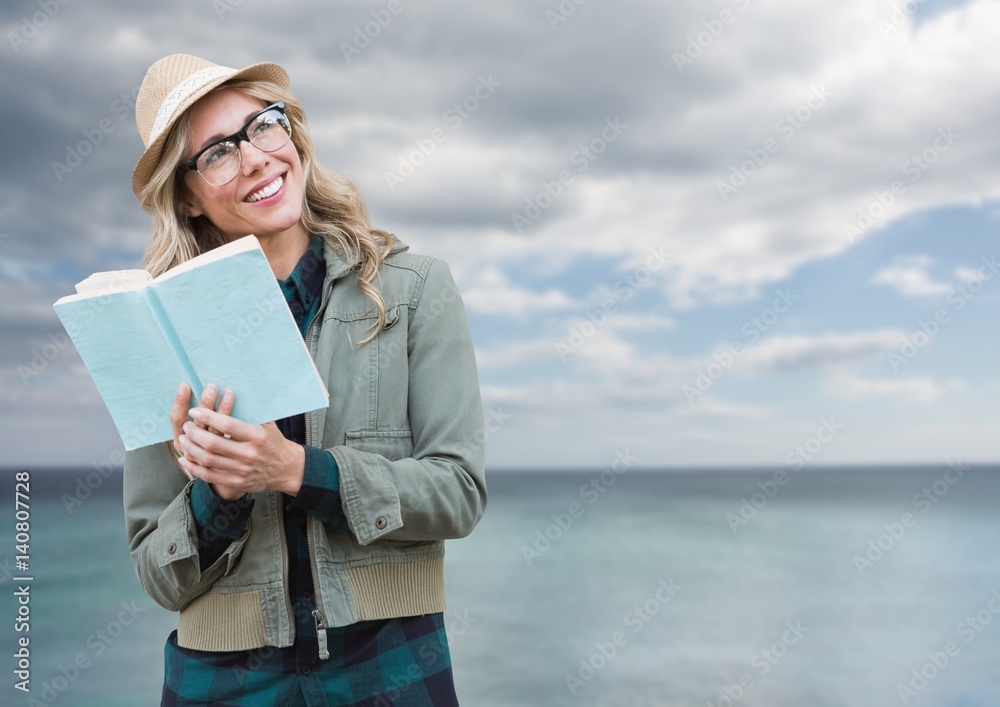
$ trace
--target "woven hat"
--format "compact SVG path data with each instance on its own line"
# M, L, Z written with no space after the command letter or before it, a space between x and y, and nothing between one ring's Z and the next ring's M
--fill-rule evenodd
M146 149L138 161L133 173L132 188L137 198L157 167L167 137L178 118L199 99L224 82L234 79L242 79L275 83L287 90L290 85L289 75L279 64L265 62L254 64L240 70L218 65L199 57L183 54L174 54L160 59L149 68L141 84L135 106L137 127Z

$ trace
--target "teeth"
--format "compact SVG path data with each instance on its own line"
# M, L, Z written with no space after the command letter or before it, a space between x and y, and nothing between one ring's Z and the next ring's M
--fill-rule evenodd
M283 184L283 177L279 175L274 181L260 190L248 196L245 200L247 202L252 203L271 196L279 190Z

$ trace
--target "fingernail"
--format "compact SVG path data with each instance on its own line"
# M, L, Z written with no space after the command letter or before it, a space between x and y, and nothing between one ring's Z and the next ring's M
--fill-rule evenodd
M187 384L183 381L179 386L177 391L177 395L182 397L185 393L187 388Z
M190 432L190 427L191 423L189 422L184 422L182 426L182 430L186 433Z
M227 389L223 394L222 403L227 404L231 403L234 397L233 391Z
M215 384L210 383L206 387L206 392L214 398L217 394L217 388Z
M200 408L193 408L189 411L189 415L196 421L201 419L204 415L204 411Z
M187 436L183 434L178 437L178 441L181 446L186 446L187 442Z

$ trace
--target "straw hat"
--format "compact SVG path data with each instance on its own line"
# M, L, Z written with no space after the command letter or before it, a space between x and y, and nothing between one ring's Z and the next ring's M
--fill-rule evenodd
M157 167L167 137L178 118L200 98L222 83L234 79L242 79L275 83L287 90L291 83L286 69L275 63L257 63L240 70L218 65L195 56L183 54L174 54L160 59L149 68L141 84L135 106L137 127L146 148L133 171L132 188L137 198Z

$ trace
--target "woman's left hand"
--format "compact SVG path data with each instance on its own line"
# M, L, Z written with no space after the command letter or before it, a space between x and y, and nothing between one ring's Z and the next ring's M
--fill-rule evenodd
M197 407L188 411L194 422L185 422L179 440L184 457L179 462L190 474L211 484L220 484L250 493L271 489L295 496L302 485L305 462L305 452L302 446L286 439L273 421L262 425L247 423L207 408Z

